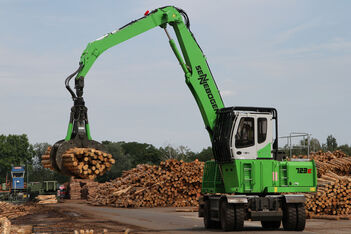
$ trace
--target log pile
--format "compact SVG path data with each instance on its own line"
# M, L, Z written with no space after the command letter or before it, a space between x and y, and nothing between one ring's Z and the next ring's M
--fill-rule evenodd
M294 155L293 158L300 158L305 159L309 158L314 159L316 164L317 170L317 176L320 177L329 171L331 171L339 175L351 175L351 157L347 155L343 152L339 150L337 150L333 152L324 152L320 151L311 153L309 157L306 155L297 155L299 156Z
M16 205L11 203L5 202L0 202L0 218L5 217L9 219L11 219L26 215L36 210L37 208L38 207L26 205Z
M98 188L98 182L95 182L88 179L78 179L71 177L69 184L69 189L70 199L78 200L83 199L87 199L92 196L95 196Z
M77 200L81 199L81 186L79 181L71 181L69 185L69 189L70 199Z
M93 180L98 176L102 175L112 168L112 166L115 162L111 154L106 153L102 151L90 148L71 148L62 155L63 165L71 174L78 178L81 178ZM50 155L51 147L48 148L46 152L42 157L42 165L46 168L53 169L50 159Z
M306 202L306 208L310 216L317 215L336 215L340 216L347 215L351 214L351 177L345 176L340 176L334 173L329 171L320 178L318 178L318 188L317 193L313 194L306 194L307 201Z
M98 182L90 181L88 181L84 186L83 184L81 194L82 199L90 200L94 197L95 197L98 191Z
M44 168L47 168L51 170L55 170L54 169L52 166L50 159L51 146L49 146L46 151L44 155L41 156L41 162Z
M56 195L39 195L35 198L38 202L38 204L54 204L58 202L56 198Z
M195 206L198 204L197 197L201 189L202 176L204 163L197 160L188 163L171 159L164 162L161 162L159 166L142 164L133 169L124 172L122 176L110 182L99 184L96 191L96 195L89 198L88 202L93 205L99 205L121 207L172 207Z
M1 219L0 217L0 233L5 234L10 234L11 232L11 223L6 217L2 217Z
M331 171L339 175L351 175L351 157L339 150L337 150L333 152L322 152L320 151L316 153L312 153L310 157L315 160L318 174L318 177L320 177L329 171Z

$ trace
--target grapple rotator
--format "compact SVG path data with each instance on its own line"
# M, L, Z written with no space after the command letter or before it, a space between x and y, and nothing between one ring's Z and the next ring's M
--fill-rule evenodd
M81 64L77 71L66 78L65 84L72 97L74 104L71 109L70 118L66 138L55 143L52 147L49 154L50 155L49 159L51 164L51 168L63 174L83 178L92 178L102 174L102 172L109 168L114 162L111 155L106 153L102 144L91 139L87 111L88 109L85 105L83 97L84 80L82 76L75 79L75 84L76 94L69 85L70 80L84 67ZM88 160L95 164L95 167L92 163L94 170L88 169L86 174L78 162L83 161L85 157L86 165ZM99 157L103 159L97 163L95 159ZM100 162L105 162L104 166L100 167ZM83 158L78 161L74 157ZM86 159L87 155L92 158ZM97 168L98 173L95 172Z

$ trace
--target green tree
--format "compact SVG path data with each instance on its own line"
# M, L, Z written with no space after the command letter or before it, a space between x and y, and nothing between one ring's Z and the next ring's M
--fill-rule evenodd
M160 150L161 155L161 159L164 160L173 159L187 161L191 161L192 157L196 154L193 152L186 146L181 145L176 148L175 148L170 145L168 145L164 147L160 147L159 152Z
M310 141L310 151L316 152L322 149L321 145L318 139L314 138L311 138Z
M0 177L1 179L5 178L7 173L11 170L11 166L24 166L29 163L29 165L32 161L33 154L34 154L32 146L29 143L27 135L24 134L20 135L10 135L6 136L4 135L0 135Z
M106 148L107 152L108 152L112 155L115 160L115 164L111 167L111 170L104 174L104 175L97 178L98 181L101 182L109 181L121 176L123 171L128 170L132 168L132 161L131 157L128 156L130 155L126 155L122 147L123 142L118 142L114 143L109 141L103 141L102 144L104 144Z
M138 164L159 164L161 161L161 152L156 148L153 145L144 143L132 142L127 142L129 143L122 142L121 146L127 156L128 154L131 159L132 165L134 167Z
M326 150L331 151L332 151L336 150L338 145L336 139L333 135L329 135L326 140Z
M172 159L176 159L178 158L178 154L177 150L170 145L168 145L164 147L160 147L160 149L159 149L161 153L161 158L164 162L164 160Z
M200 152L192 156L191 157L192 160L198 159L200 161L204 161L202 162L208 161L212 159L214 159L213 152L212 153L212 149L209 145L209 147L205 148Z
M348 155L351 156L351 146L347 144L342 145L338 146L338 147L337 149L342 151Z

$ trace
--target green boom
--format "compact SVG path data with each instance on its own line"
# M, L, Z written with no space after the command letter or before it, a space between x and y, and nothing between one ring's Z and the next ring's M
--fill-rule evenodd
M169 36L169 43L179 62L185 74L185 80L194 97L199 108L207 130L212 138L212 133L216 118L216 111L224 107L222 99L204 55L201 49L197 43L192 33L184 22L180 11L174 7L170 6L168 7L160 8L153 11L149 14L113 32L109 33L102 37L88 44L81 57L80 62L82 68L76 76L76 80L83 79L87 74L97 58L106 50L142 33L158 26L162 27L166 30L167 25L173 27L181 49L182 55L178 50L175 42Z

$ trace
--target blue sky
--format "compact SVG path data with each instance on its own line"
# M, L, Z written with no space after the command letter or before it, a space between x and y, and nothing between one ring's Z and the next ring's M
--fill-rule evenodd
M226 106L270 106L278 108L280 135L288 135L291 131L308 132L324 143L328 134L333 134L340 144L351 144L351 130L349 121L351 93L351 58L350 1L261 1L257 0L227 1L151 1L52 1L36 0L30 1L0 0L0 27L2 31L0 39L0 134L17 134L26 133L32 143L41 142L53 143L65 136L72 101L64 86L64 79L77 68L80 56L87 43L142 16L145 11L166 5L174 5L184 9L190 17L191 29L204 52L223 97ZM194 100L185 83L183 73L169 46L163 30L156 28L144 34L106 51L97 61L86 78L85 96L93 138L99 140L148 142L157 146L174 145L185 145L196 151L208 146L210 142Z

